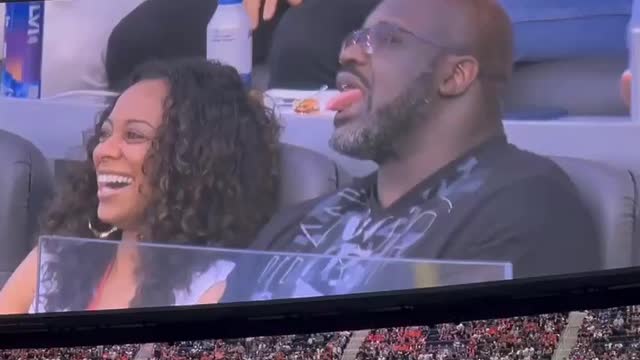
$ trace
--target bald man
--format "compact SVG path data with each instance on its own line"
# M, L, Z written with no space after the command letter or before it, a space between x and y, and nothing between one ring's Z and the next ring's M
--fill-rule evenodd
M380 258L411 258L508 262L512 264L515 277L537 276L597 270L601 265L594 222L567 175L552 160L518 149L507 141L501 121L500 95L511 74L512 34L509 20L499 5L490 0L385 0L369 16L363 28L348 36L342 47L337 83L341 93L330 106L336 111L331 146L343 155L377 162L379 170L345 188L278 214L261 233L256 246L261 249L340 256L360 256ZM363 273L380 286L410 287L411 272L398 273L370 263L359 273L341 261L319 260L313 263L281 256L269 259L264 267L255 270L258 283L254 288L261 294L317 295L370 289L353 280ZM448 267L448 278L439 280L443 284L496 279L494 275L470 267L459 273Z

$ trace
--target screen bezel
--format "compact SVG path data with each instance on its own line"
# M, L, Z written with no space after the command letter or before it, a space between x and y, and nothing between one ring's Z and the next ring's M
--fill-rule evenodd
M354 330L403 326L431 325L441 323L466 321L634 305L640 303L640 267L636 267L588 273L412 290L313 298L177 307L123 310L0 316L0 348L31 348L84 346L201 340Z

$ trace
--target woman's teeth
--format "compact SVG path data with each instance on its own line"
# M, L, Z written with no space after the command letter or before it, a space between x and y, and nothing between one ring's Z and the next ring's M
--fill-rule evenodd
M97 176L98 183L103 184L112 185L110 184L117 185L128 185L134 182L132 177L125 176L101 174Z

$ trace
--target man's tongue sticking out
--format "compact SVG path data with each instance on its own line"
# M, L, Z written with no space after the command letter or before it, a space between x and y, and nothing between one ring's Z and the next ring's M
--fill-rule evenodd
M348 108L352 105L358 102L363 100L363 94L362 90L358 89L350 89L342 92L330 100L327 105L327 110L340 112Z

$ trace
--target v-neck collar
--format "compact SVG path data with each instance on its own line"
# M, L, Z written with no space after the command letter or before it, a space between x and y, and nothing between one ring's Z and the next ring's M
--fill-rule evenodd
M414 201L416 194L423 192L425 188L431 187L435 185L444 178L450 175L451 171L472 157L481 158L508 145L506 135L502 134L493 137L481 144L471 149L456 159L450 162L422 180L386 208L381 206L377 195L377 182L378 170L363 179L361 184L365 187L366 193L366 201L372 213L394 213L397 209L405 207Z

